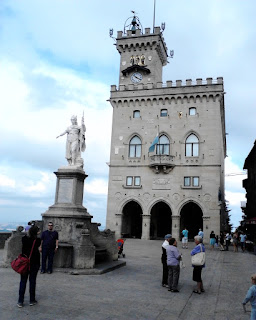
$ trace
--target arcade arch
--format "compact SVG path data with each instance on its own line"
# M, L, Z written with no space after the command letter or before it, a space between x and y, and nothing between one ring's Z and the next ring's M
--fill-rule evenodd
M121 233L123 237L132 238L136 238L140 239L142 234L142 209L140 205L135 201L132 200L125 204L122 211L122 222Z
M185 204L182 208L180 212L180 231L184 230L185 226L189 232L188 236L191 241L194 237L194 236L198 234L199 228L203 229L203 213L201 207L193 201L189 201L189 202Z
M151 209L150 216L151 214L150 223L150 239L163 239L165 235L172 232L172 212L169 206L165 202L161 201L155 204Z

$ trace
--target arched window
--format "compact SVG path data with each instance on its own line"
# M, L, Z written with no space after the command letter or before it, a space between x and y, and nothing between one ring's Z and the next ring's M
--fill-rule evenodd
M190 109L189 107L189 115L193 115L191 116L196 115L196 108L195 107L191 107Z
M141 156L141 140L138 136L134 136L130 141L129 146L129 157L134 158L140 158Z
M156 154L163 155L169 155L170 147L170 143L168 137L166 135L162 135L161 137L160 135L159 141L157 145L156 152Z
M133 118L140 118L140 111L139 110L135 110L134 112L133 110Z
M194 134L190 134L186 140L185 145L185 156L190 157L195 157L199 156L199 141L196 135Z

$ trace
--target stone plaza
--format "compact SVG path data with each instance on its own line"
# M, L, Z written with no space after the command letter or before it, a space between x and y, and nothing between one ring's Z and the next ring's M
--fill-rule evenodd
M246 320L250 318L250 305L245 306L248 312L244 313L241 303L248 289L251 285L250 276L255 272L256 256L247 252L242 253L240 248L238 253L234 253L232 246L228 252L221 252L216 248L211 251L208 245L206 245L206 266L202 274L206 292L200 295L192 293L194 286L192 279L192 268L190 262L190 252L194 245L191 241L188 250L181 249L181 242L177 245L182 254L186 267L181 270L179 285L180 293L172 293L161 286L162 267L161 262L161 240L151 240L127 239L124 245L125 258L119 258L126 261L126 266L111 272L100 275L91 276L85 275L71 275L61 272L55 272L51 275L38 275L37 282L37 295L38 305L30 307L28 303L28 292L26 293L24 308L20 309L16 306L18 296L19 276L10 268L0 268L1 285L0 298L0 320L24 319L51 320L147 320L162 320L167 319L176 320ZM0 250L0 260L4 251Z

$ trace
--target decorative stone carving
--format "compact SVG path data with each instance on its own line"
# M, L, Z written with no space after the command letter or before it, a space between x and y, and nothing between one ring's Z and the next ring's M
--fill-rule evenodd
M154 190L167 190L171 189L171 184L169 183L171 183L170 179L160 178L155 178L157 179L153 179L153 183L152 188Z
M173 194L173 200L175 201L179 201L180 199L180 195L178 193L174 193L176 194Z
M208 202L211 201L211 195L209 194L205 194L204 197L204 201Z
M118 200L120 200L122 198L122 194L119 192L118 192L115 194L115 198Z
M143 197L145 201L149 201L150 197L150 194L149 193L145 193L144 192Z

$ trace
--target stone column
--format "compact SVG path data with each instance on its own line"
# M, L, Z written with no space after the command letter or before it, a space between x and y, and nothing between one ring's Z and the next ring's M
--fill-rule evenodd
M180 216L178 215L172 215L172 237L175 238L177 239L175 240L179 240L180 236Z
M115 238L117 239L121 238L122 234L121 236L122 220L122 214L120 213L116 214L115 215L116 221L114 222L113 229L115 232Z
M211 223L210 218L209 216L203 216L203 227L204 237L204 241L205 245L207 243L209 243L210 231L211 233L210 226L211 228L210 223Z
M142 234L141 239L146 240L150 240L150 221L151 215L142 215Z

